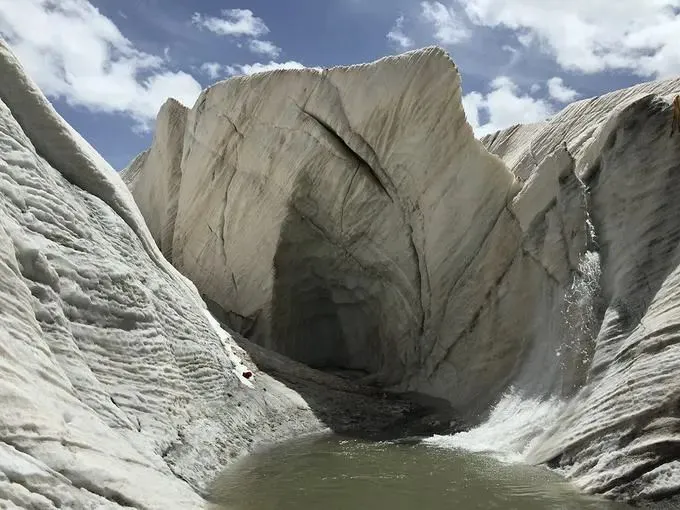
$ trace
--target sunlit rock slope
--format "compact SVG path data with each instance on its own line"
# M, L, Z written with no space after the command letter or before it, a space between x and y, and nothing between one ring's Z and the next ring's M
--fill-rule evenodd
M191 110L171 101L161 110L153 145L123 172L156 240L172 262L227 318L227 323L256 342L315 367L360 370L380 386L444 397L469 419L483 421L489 408L508 388L528 402L558 401L549 423L539 423L540 438L526 434L527 459L561 469L585 489L623 499L660 500L680 490L678 354L678 278L680 135L670 137L672 95L680 91L680 80L654 82L571 105L548 122L513 128L475 141L462 111L460 82L456 67L440 49L429 48L358 67L268 73L231 79L206 89ZM600 267L588 273L597 287L585 302L576 295L585 270L599 261Z
M680 89L680 80L668 80L643 85L571 105L543 127L524 133L520 127L485 138L486 145L504 158L520 178L530 178L536 167L530 163L548 151L551 144L560 141L576 156L577 173L588 187L589 210L594 229L595 248L601 256L599 330L591 346L587 382L529 454L529 458L537 462L549 461L586 489L622 499L658 500L680 491L680 481L680 333L680 135L671 136L672 114L671 102Z
M303 397L259 371L249 381L241 376L245 370L256 370L248 357L213 320L195 288L162 257L122 180L56 113L26 75L6 46L0 42L0 508L67 509L117 508L180 509L202 508L205 502L200 494L220 468L257 444L321 428Z
M270 73L232 79L205 90L191 111L171 100L162 108L153 145L123 172L155 238L176 267L229 315L230 324L252 340L314 367L360 370L382 385L445 397L466 413L484 408L506 383L532 336L545 328L542 318L530 319L533 309L557 302L585 244L584 214L562 218L560 210L578 209L583 197L568 155L562 152L546 162L545 175L530 190L518 195L520 184L500 160L485 151L464 119L458 70L441 49L429 48L369 64L344 68ZM538 208L531 205L538 195L544 203ZM180 126L184 126L183 142L177 143ZM562 250L564 243L574 246L573 253ZM560 211L548 207L558 200Z

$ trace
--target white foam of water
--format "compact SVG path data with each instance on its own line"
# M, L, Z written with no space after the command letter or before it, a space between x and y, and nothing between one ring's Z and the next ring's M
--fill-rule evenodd
M432 446L486 453L504 462L523 462L526 455L556 421L567 402L564 386L583 383L583 379L572 374L574 362L580 372L589 361L589 344L593 342L595 325L593 308L599 287L600 267L598 253L588 251L580 261L578 275L566 293L563 311L564 337L548 339L535 345L516 381L516 385L508 389L496 406L492 409L486 422L470 430L449 436L434 436L423 442Z
M524 397L513 388L507 392L491 412L488 420L483 424L468 431L449 436L434 436L425 440L426 445L454 449L461 449L469 451L488 454L504 462L523 462L525 452L529 451L537 440L553 423L565 404L557 396L542 400Z

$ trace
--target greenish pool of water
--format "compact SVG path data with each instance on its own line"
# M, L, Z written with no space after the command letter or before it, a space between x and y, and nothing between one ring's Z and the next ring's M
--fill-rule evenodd
M547 469L519 464L504 463L489 456L417 444L393 443L374 443L331 436L308 438L288 443L248 456L225 472L215 481L212 509L228 510L435 510L444 509L467 510L624 510L632 507L580 494L575 487Z

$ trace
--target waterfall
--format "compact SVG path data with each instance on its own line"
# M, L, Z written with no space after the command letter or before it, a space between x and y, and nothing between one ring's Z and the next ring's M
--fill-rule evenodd
M568 397L585 384L588 370L592 359L597 325L597 317L596 310L599 293L600 267L600 257L598 252L588 251L582 256L577 273L565 294L564 306L562 310L562 318L564 326L564 340L557 350L556 355L558 357L563 379L562 384L563 397Z
M546 309L540 311L553 316L547 318L548 325L539 329L544 332L534 343L513 382L490 412L485 422L471 430L448 436L435 436L424 441L432 446L488 453L501 460L511 462L521 462L543 435L555 422L571 396L585 383L595 338L597 325L594 311L598 297L600 274L600 258L596 251L587 251L582 257L571 284L565 291L560 293L561 297L546 305Z

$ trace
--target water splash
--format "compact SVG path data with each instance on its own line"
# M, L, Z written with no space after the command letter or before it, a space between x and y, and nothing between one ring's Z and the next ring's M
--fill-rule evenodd
M597 325L595 307L599 293L600 261L598 253L590 251L584 254L570 286L565 293L560 308L561 312L555 315L561 326L554 330L549 325L545 329L547 337L534 345L514 383L491 411L487 420L482 424L468 431L449 436L435 436L426 440L426 444L439 447L487 453L504 462L523 462L527 454L558 419L570 396L584 383L591 357Z
M448 436L434 436L423 441L434 447L465 450L480 453L486 453L504 462L521 462L524 458L524 453L529 451L534 445L535 441L547 430L565 404L557 397L542 399L526 398L517 388L512 387L504 395L497 405L493 408L487 421L483 424L468 431Z

